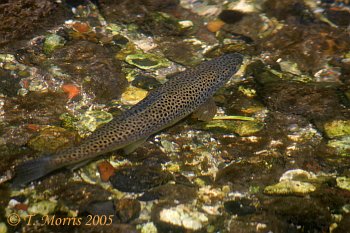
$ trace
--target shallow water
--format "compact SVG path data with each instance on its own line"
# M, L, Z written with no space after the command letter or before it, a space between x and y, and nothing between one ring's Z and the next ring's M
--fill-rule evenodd
M350 227L350 68L350 39L349 34L350 6L348 1L271 0L245 1L156 0L146 1L68 1L56 3L46 0L17 0L0 4L0 32L0 232L243 232L347 232ZM214 96L219 111L211 122L200 122L190 117L150 138L132 154L126 155L121 151L114 151L75 171L61 170L21 189L14 189L10 185L15 166L25 160L39 157L74 145L96 129L145 97L149 91L159 86L176 73L217 56L234 52L242 53L245 57L243 68Z

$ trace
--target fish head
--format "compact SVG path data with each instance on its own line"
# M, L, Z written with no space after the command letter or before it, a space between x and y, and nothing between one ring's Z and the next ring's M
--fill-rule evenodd
M215 89L227 82L239 69L243 61L243 55L242 55L238 53L229 53L231 54L226 54L217 58L215 58L201 65L204 72L203 73L203 77L208 84L209 85L210 85Z
M215 65L217 72L221 75L230 77L238 71L243 61L243 55L238 53L229 53L231 54L226 54L222 56L215 59Z

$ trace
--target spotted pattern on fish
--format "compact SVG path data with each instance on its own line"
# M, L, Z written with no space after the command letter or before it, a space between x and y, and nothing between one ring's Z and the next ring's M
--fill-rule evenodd
M62 151L57 154L50 156L45 156L35 160L24 163L17 168L16 175L14 183L25 183L39 178L59 168L89 160L97 156L113 150L122 148L143 138L146 138L168 126L172 125L190 114L212 97L215 92L228 81L239 68L243 60L243 56L237 53L227 54L203 63L194 68L188 69L176 75L167 82L158 88L150 92L148 96L134 106L95 131L79 145Z

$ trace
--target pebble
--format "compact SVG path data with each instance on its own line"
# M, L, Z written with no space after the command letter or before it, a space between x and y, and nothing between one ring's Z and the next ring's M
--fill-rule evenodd
M114 167L108 162L107 161L103 161L97 165L99 173L100 173L100 177L103 182L107 182L112 175L114 175L115 171Z
M66 93L68 94L68 99L71 99L77 96L80 92L80 88L73 84L64 84L66 85L62 85L62 90Z
M0 225L0 233L7 233L7 229L8 231L7 226L4 222L3 222L1 222Z
M190 231L196 231L201 229L208 224L208 217L203 213L199 211L195 208L191 206L183 205L185 204L181 204L174 207L164 208L159 212L159 222L167 224L170 229L172 228L170 227L176 227L173 229L177 229L179 227L185 230Z
M122 223L126 223L131 221L139 217L141 209L141 205L139 201L137 200L125 198L126 199L122 199L115 202L115 208L117 217L121 220Z
M154 222L149 222L145 224L144 224L141 229L141 233L158 233L158 231L156 227L153 223Z
M208 22L207 27L207 29L211 32L216 32L220 30L224 25L225 24L222 20L218 19L213 21Z
M238 200L226 201L224 204L225 209L228 213L240 216L243 216L252 214L256 212L256 208L253 204L251 200L247 199L240 199L242 200Z

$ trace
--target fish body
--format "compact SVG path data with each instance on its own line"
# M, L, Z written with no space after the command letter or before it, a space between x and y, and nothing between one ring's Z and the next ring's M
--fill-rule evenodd
M176 75L160 87L150 92L148 96L131 108L96 130L79 145L62 151L50 156L44 156L37 159L25 162L17 167L15 177L13 183L15 186L27 183L40 178L51 172L60 168L82 163L90 160L104 153L118 149L124 148L133 143L144 140L153 134L161 130L174 124L192 113L209 100L218 89L226 83L239 68L243 60L243 56L237 53L224 55L201 64L196 67L188 69Z

